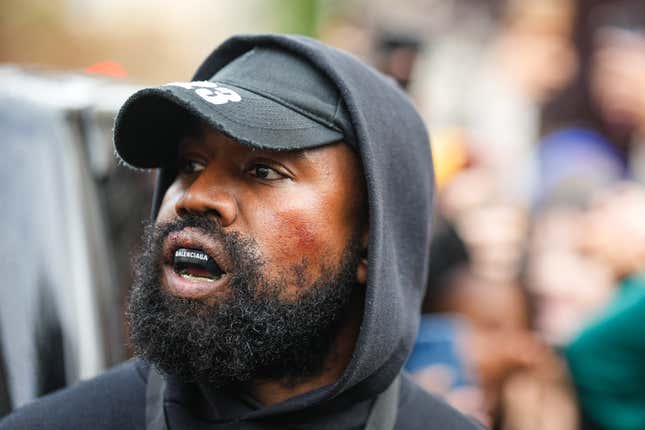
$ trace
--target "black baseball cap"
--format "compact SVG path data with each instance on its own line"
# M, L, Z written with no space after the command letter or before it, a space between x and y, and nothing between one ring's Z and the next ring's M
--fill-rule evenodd
M339 92L328 78L306 61L284 50L265 47L255 47L226 65L207 81L177 82L140 90L131 96L120 109L115 122L114 139L117 153L127 164L142 168L162 167L174 159L178 142L195 119L200 119L224 134L244 144L263 149L278 150L293 150L317 147L342 140L353 146L353 129Z

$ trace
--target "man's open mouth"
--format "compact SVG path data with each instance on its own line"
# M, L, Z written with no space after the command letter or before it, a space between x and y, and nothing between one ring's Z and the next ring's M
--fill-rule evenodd
M185 248L181 247L176 249L173 255L173 270L180 276L185 279L193 281L199 281L214 282L219 280L226 274L215 261L205 252L199 249Z

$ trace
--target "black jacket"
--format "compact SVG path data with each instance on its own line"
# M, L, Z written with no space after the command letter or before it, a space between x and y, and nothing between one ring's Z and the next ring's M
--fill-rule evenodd
M141 360L133 360L117 367L96 378L44 397L38 401L19 409L0 423L0 429L66 430L145 429L145 392L149 365ZM209 407L196 400L195 386L169 387L165 402L170 428L215 429L359 429L363 427L368 408L355 403L342 410L327 411L323 408L316 413L309 413L299 417L286 415L274 420L253 420L217 419L205 420L197 418L198 409ZM396 429L434 429L449 430L474 429L478 427L449 406L427 393L404 376L401 387ZM243 408L244 400L230 398L226 401ZM222 414L226 415L228 411L223 409ZM209 408L212 415L215 408Z

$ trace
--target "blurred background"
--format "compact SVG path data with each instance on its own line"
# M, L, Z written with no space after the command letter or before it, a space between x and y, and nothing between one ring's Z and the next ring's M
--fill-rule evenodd
M494 429L645 429L645 96L645 3L639 0L239 0L235 2L139 0L1 0L0 5L0 196L4 204L0 217L0 416L48 392L95 375L130 356L121 313L131 278L129 263L149 208L155 173L128 169L116 161L111 140L114 115L125 99L141 86L188 79L206 55L220 42L235 33L279 32L306 34L353 53L395 79L413 98L430 129L438 189L428 288L418 340L406 368L427 389Z

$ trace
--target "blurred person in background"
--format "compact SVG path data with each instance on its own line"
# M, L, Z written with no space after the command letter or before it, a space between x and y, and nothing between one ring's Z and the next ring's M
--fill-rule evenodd
M527 252L526 275L527 287L531 298L534 318L533 323L537 334L547 343L558 349L563 347L594 317L604 308L613 295L615 283L611 271L604 262L595 257L582 252L579 241L587 234L584 225L586 210L572 202L562 201L552 203L535 214Z
M597 150L600 141L603 146L612 146L614 152L618 154L621 165L617 180L631 177L641 181L645 178L645 146L644 142L645 119L643 115L645 99L645 6L639 0L578 0L578 9L572 41L575 45L580 66L576 79L548 104L544 107L542 129L548 140L555 133L560 141L570 141L582 150L593 153ZM589 166L590 176L594 173L593 167Z
M492 428L529 430L542 428L572 430L577 428L577 405L564 364L532 329L532 305L516 270L509 270L508 260L495 258L474 262L470 252L476 248L468 245L452 225L440 217L433 234L429 283L423 307L421 327L416 343L406 367L423 387L443 397L451 404L466 413L476 416ZM512 241L477 241L481 253L489 249L492 254L521 254L521 237L516 236ZM504 216L497 220L478 217L470 220L472 228L486 229L492 223L506 224ZM514 229L500 227L499 231L505 238Z
M645 4L630 2L617 5L612 9L605 10L600 8L594 12L600 21L594 34L594 51L592 59L591 86L592 98L605 124L606 133L625 151L629 160L631 176L645 182Z
M467 150L468 164L487 168L504 195L522 203L526 202L533 178L532 153L540 133L540 112L543 105L575 76L577 65L571 34L575 7L572 1L549 0L503 1L496 23L485 36L480 36L476 43L477 48L458 56L429 43L430 57L419 71L420 75L427 74L426 84L417 86L419 100L428 122L433 125L433 136L440 155L447 137L462 136L461 141Z
M531 329L530 306L526 293L519 283L512 281L502 281L483 277L463 269L453 275L453 287L438 305L437 310L455 312L466 317L472 324L470 333L466 336L465 353L483 391L485 406L496 428L509 429L542 429L575 430L577 426L577 405L563 364L548 346L539 339Z
M581 251L580 241L587 234L584 221L590 200L598 189L603 189L625 177L625 165L622 154L604 137L588 129L576 128L566 128L546 135L538 144L535 161L538 172L532 197L533 203L532 221L527 246L526 279L534 310L534 323L536 331L543 340L558 349L566 345L591 318L601 311L613 294L614 282L610 269L598 259Z
M154 205L155 221L147 229L143 251L135 265L137 275L129 304L130 337L140 357L90 380L17 410L0 424L0 428L256 428L476 429L481 427L422 390L400 371L415 337L427 271L433 187L431 158L424 124L404 93L384 77L347 54L305 37L266 35L233 37L207 57L191 82L177 82L136 92L122 107L115 125L115 146L123 161L140 168L160 168Z
M645 337L642 332L645 321L645 222L645 188L639 184L625 183L603 192L598 196L586 218L586 227L581 246L587 253L605 264L617 286L617 292L606 308L579 333L566 348L566 355L578 393L584 417L589 429L624 430L645 428L645 359Z
M377 38L373 56L374 58L372 62L377 69L383 73L393 78L406 92L409 88L418 54L423 48L420 38L410 34L397 33L385 31L381 31L376 37Z
M437 201L438 210L453 224L466 245L470 255L471 270L485 277L505 281L517 279L520 271L529 222L528 213L521 203L508 198L491 170L480 166L468 166L454 174L440 190Z

